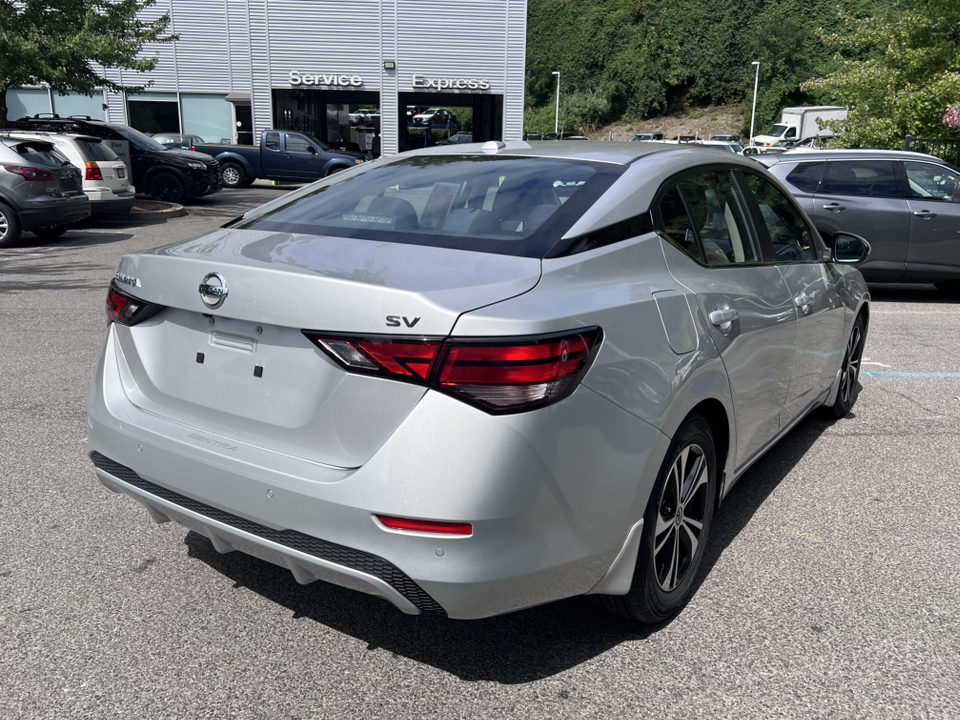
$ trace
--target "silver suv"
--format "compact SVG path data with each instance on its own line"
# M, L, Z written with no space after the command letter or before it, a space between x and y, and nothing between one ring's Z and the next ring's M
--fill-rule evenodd
M90 215L90 202L82 190L81 172L52 144L44 141L0 138L0 248L16 244L23 230L30 231L41 237L56 237L63 233L69 225Z
M785 183L829 245L838 233L853 234L866 240L871 248L870 257L858 267L867 281L878 282L933 283L944 292L960 296L960 170L933 156L912 152L873 150L835 150L804 154L762 154L754 157Z

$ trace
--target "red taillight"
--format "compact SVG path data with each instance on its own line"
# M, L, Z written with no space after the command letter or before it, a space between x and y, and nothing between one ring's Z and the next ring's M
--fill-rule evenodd
M108 291L106 303L107 322L117 322L128 326L144 320L159 311L163 307L152 304L122 293L111 285Z
M336 361L348 370L414 381L426 381L430 376L432 365L441 343L440 339L420 338L367 338L343 336L332 337L304 331L307 337Z
M377 515L377 519L386 527L390 529L403 531L465 536L472 535L472 525L468 523L423 520Z
M491 411L530 409L561 399L572 391L599 344L600 332L598 328L583 331L521 341L497 341L477 340L462 344L457 342L447 345L440 360L437 381L441 389L469 400Z
M92 181L102 181L103 179L102 173L97 163L93 161L87 161L85 164L85 180Z
M602 333L598 327L546 336L496 339L487 338L461 339L329 336L304 330L305 335L348 371L382 376L430 386L464 400L494 414L525 411L558 401L574 390L599 346Z
M56 173L52 171L32 167L18 166L3 166L6 171L22 176L29 181L58 181L58 177Z

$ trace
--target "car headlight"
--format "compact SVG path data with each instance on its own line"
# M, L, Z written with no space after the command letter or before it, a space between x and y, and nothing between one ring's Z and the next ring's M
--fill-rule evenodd
M206 169L206 165L203 163L194 161L188 161L187 166L194 169Z

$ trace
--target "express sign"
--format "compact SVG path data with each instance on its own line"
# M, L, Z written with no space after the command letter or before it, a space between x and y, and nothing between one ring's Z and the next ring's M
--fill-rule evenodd
M456 79L446 78L432 78L417 74L412 74L412 84L414 88L435 89L439 90L454 89L462 90L466 89L473 90L489 90L491 86L489 80L472 78L467 79L461 78Z
M349 75L306 73L302 73L295 70L289 71L289 81L291 85L300 85L309 86L313 85L343 87L361 87L364 82L362 76L356 75Z

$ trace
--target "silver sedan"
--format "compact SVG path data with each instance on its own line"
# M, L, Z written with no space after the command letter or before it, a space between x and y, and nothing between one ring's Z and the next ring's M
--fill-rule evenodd
M259 208L212 234L123 258L107 299L109 330L89 396L89 453L101 483L140 502L156 522L173 520L206 536L219 552L242 551L288 568L298 582L326 581L381 596L406 613L435 613L463 619L487 617L579 594L595 594L608 609L642 622L660 622L678 611L689 596L717 508L740 475L808 413L820 407L841 418L853 405L869 314L867 286L853 266L868 250L856 237L840 237L830 252L788 192L755 161L690 145L490 142L402 154L338 173Z

